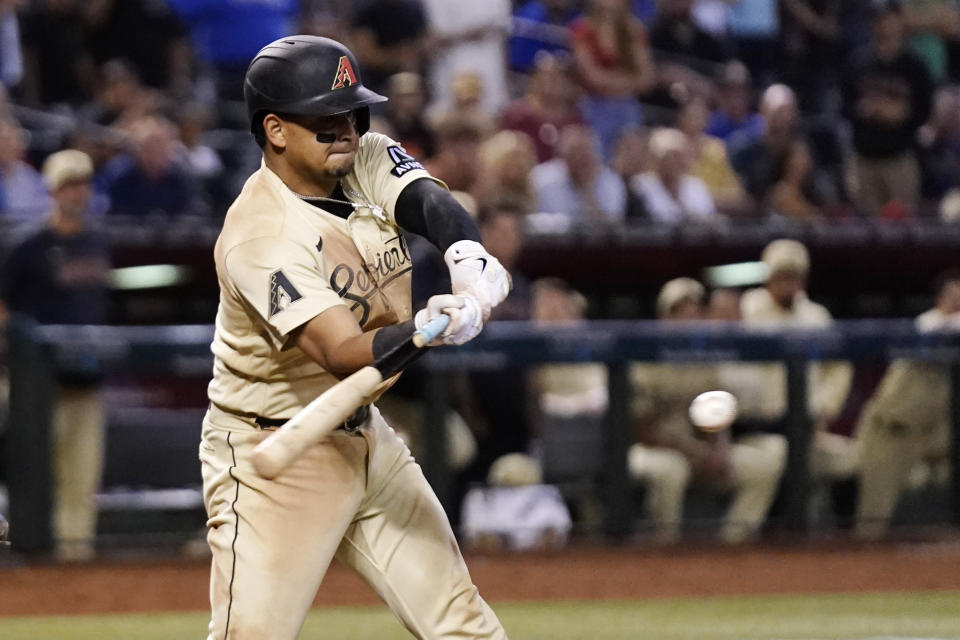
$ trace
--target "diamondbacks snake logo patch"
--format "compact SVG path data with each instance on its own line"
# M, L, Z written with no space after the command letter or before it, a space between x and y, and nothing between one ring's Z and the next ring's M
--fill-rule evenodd
M331 90L337 90L357 84L357 77L347 56L340 56L339 63Z
M292 284L281 270L277 270L271 274L270 283L269 318L284 310L291 304L302 298L301 294Z

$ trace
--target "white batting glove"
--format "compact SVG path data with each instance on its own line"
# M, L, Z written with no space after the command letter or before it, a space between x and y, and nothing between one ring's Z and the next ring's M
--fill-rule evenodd
M506 298L512 286L512 282L509 273L502 265L499 260L488 253L480 243L468 240L461 240L451 245L444 254L444 258L450 272L453 294L468 294L476 298L482 309L484 322L489 318L491 310Z
M473 296L465 295L442 294L433 296L428 300L426 308L419 310L414 318L415 327L420 330L441 313L450 316L450 321L446 329L428 346L453 345L461 345L476 337L481 331L483 327L482 309L480 304Z

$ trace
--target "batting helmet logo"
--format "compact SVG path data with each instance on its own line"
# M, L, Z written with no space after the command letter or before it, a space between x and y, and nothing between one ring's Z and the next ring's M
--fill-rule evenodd
M357 77L347 56L340 56L338 67L335 75L334 82L331 89L333 90L340 89L345 87L352 86L357 83Z

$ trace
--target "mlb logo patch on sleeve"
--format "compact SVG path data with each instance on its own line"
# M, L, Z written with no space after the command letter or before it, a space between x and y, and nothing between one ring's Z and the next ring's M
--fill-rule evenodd
M284 310L293 303L302 298L301 294L292 284L281 270L277 270L271 274L270 285L269 318Z
M400 177L412 170L419 169L423 169L423 165L399 146L390 146L387 150L391 159L395 166L391 171L392 176Z

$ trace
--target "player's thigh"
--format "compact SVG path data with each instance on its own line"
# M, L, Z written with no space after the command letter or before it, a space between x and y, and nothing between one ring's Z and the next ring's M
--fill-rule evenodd
M636 480L655 486L685 488L689 483L692 473L691 464L683 454L673 449L646 446L641 444L633 444L628 453L628 468L631 476Z
M300 460L271 482L256 475L249 460L253 448L265 435L261 432L230 431L213 427L205 425L201 454L205 501L208 514L208 540L213 556L211 571L211 638L295 638L338 546L362 499L365 479L366 444L362 437L339 434L306 452Z
M784 436L777 434L754 434L742 438L731 447L731 472L734 485L755 481L775 481L780 478L785 468L787 456L788 444L787 440Z
M338 550L338 558L355 570L380 594L417 638L506 638L495 615L481 598L473 584L445 513L423 474L392 430L380 423L379 414L374 414L367 436L372 441L368 472L370 482L366 499Z

